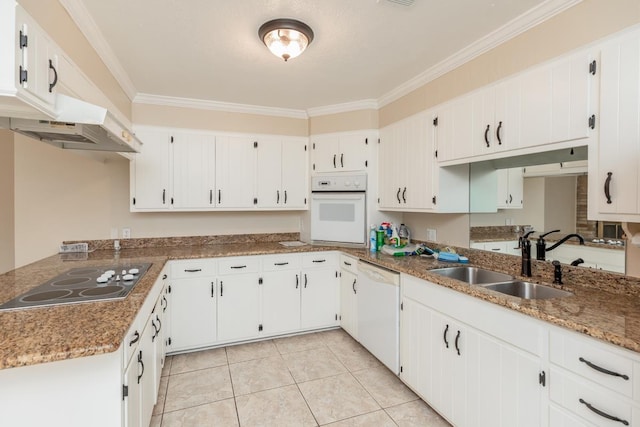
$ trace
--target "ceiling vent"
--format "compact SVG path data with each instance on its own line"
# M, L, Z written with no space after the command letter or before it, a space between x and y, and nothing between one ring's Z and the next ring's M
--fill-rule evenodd
M387 0L387 1L405 6L412 6L415 0Z

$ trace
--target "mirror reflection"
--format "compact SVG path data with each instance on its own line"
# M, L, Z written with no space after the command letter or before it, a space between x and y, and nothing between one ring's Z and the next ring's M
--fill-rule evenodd
M536 230L531 236L532 256L549 261L557 260L563 263L625 273L624 233L619 223L587 220L588 188L587 151L585 146L568 150L475 163L470 165L470 247L520 256L518 239L526 230ZM577 237L570 238L558 245L566 236L575 233L584 238L585 245L581 245Z

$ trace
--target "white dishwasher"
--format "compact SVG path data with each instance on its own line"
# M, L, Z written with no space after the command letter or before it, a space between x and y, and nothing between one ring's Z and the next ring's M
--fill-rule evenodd
M399 273L360 260L358 264L357 297L357 317L358 339L363 346L396 374L399 374L399 300L400 296L399 283Z

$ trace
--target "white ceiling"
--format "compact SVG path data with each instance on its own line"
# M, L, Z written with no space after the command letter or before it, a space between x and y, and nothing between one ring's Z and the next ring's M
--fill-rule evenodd
M299 110L365 100L381 100L401 94L440 70L465 60L528 28L571 4L570 0L418 0L410 7L381 0L60 0L93 44L131 97L144 94ZM295 18L312 26L315 40L302 55L286 63L270 53L258 38L257 31L262 23L278 17Z

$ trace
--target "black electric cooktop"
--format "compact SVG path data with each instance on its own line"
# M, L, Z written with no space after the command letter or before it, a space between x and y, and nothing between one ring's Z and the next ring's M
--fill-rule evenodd
M79 303L100 300L113 300L125 298L150 267L152 263L139 263L127 265L73 268L53 278L31 290L1 305L0 310L6 310L53 305Z

